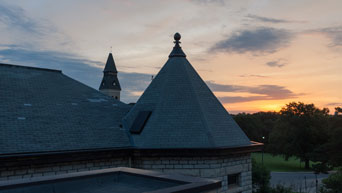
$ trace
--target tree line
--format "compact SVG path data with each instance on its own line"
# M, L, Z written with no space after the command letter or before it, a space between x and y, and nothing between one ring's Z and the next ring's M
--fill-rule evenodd
M333 115L329 115L329 109L325 108L320 109L313 104L305 104L302 102L292 102L287 104L278 112L260 112L251 114L241 113L233 116L235 120L240 126L251 140L265 143L264 150L274 155L282 155L285 159L294 156L305 163L305 168L310 169L309 161L315 162L311 168L316 174L321 173L325 173L335 167L338 170L322 181L324 185L316 192L325 193L342 193L342 107L336 107ZM253 160L252 172L253 186L253 193L294 193L293 189L279 185L276 187L270 187L270 171L264 165L258 164Z
M342 107L336 107L333 115L329 115L329 109L325 108L320 109L313 104L306 104L302 102L292 102L287 104L278 112L260 112L251 114L241 113L232 116L235 120L251 140L265 143L265 151L274 155L282 155L287 159L293 155L305 163L305 168L310 168L309 161L317 162L314 169L323 171L338 166L342 166Z

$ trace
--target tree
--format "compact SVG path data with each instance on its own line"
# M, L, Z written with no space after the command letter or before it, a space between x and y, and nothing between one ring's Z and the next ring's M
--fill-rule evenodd
M264 166L256 162L255 159L252 159L252 178L253 190L256 190L253 192L260 193L265 193L269 192L270 188L269 187L271 177L270 175L270 171Z
M342 108L340 107L335 107L335 114L338 115L341 113L342 115Z
M342 166L342 142L341 138L342 134L342 116L331 116L329 120L329 140L325 146L325 150L327 154L329 160L329 164L336 167L338 166Z
M309 161L315 158L319 158L317 151L321 153L320 149L322 145L327 143L328 139L328 116L329 111L327 108L319 109L313 104L305 104L301 102L291 102L281 109L280 114L281 115L274 130L270 134L268 151L275 155L284 155L286 160L287 159L292 156L297 156L300 160L305 162L305 168L309 169Z
M337 172L332 174L327 178L322 180L323 186L321 190L322 193L342 193L342 168L340 168Z
M266 147L267 145L267 141L264 141L262 137L264 136L267 140L268 138L270 133L273 129L279 117L279 113L275 112L259 112L251 114L241 113L233 116L234 119L238 124L241 128L251 140L265 143Z

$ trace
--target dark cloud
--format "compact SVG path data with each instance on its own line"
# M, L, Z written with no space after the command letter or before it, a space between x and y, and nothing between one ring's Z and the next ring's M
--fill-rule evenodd
M211 81L206 82L210 88L214 91L219 92L243 92L251 94L255 94L258 96L249 96L245 97L241 96L231 96L219 97L222 102L225 103L231 103L244 102L262 100L278 100L283 99L294 98L298 96L298 94L293 93L293 92L286 88L282 86L276 85L268 85L250 86L228 85L218 84Z
M270 61L265 64L270 67L279 67L280 68L286 65L288 63L284 60L278 59L280 60Z
M227 38L215 44L211 49L211 51L219 51L234 52L243 53L247 52L264 53L271 53L276 52L279 48L284 47L288 45L292 37L292 33L286 30L266 27L263 27L252 30L248 29L248 30L237 31Z
M11 29L15 29L35 34L39 34L43 33L46 29L40 25L32 19L26 15L24 10L21 8L17 6L7 4L2 2L0 5L0 23L2 23L6 25Z
M259 21L267 23L291 23L296 21L285 20L283 19L278 19L266 17L264 17L250 14L246 16L248 18Z
M101 62L84 59L78 56L62 52L48 51L41 51L30 49L26 49L16 45L1 45L5 48L0 51L0 63L5 63L47 68L62 70L64 74L65 74L97 90L103 75L102 71L105 63L105 61L101 61ZM120 71L120 65L118 65L119 72L118 74L123 91L122 92L122 98L124 102L134 102L139 98L132 92L141 92L147 87L151 80L151 75L149 74L124 72Z

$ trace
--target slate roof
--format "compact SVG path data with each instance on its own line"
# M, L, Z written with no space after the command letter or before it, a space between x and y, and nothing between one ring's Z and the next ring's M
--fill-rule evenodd
M125 117L123 122L126 129L129 130L132 126L139 112L146 111L153 111L140 134L132 134L132 141L137 148L206 148L229 147L247 146L251 144L250 140L232 118L198 74L186 58L186 56L179 45L180 35L177 41L175 34L176 44L171 53L168 60L137 102Z
M119 148L131 146L127 133L119 127L123 116L129 111L130 106L103 94L98 91L68 77L60 71L4 64L0 64L0 154L43 152L74 150L80 150L104 148Z

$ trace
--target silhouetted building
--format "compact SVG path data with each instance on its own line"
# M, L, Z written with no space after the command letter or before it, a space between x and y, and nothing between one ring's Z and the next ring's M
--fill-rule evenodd
M208 87L188 61L185 54L180 46L180 36L177 32L175 36L175 45L166 63L139 99L136 104L132 105L125 104L80 83L64 75L60 71L0 64L0 130L1 134L0 147L0 180L9 180L17 178L28 178L36 176L49 175L121 166L155 170L164 172L218 179L222 181L222 187L221 192L237 192L252 193L251 164L251 152L259 151L263 144L250 141ZM104 80L110 82L117 81L115 64L110 53L104 72Z
M99 90L103 93L114 98L118 100L120 100L120 95L121 89L119 81L117 76L118 72L115 65L114 59L112 53L110 53L107 60L103 73L104 73L103 78L100 85Z

